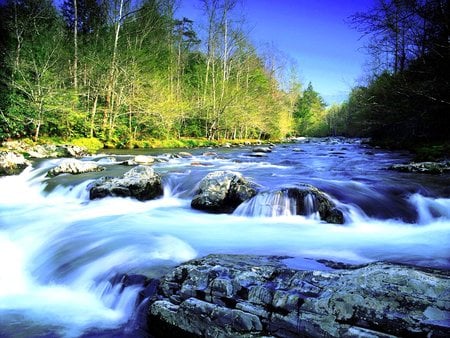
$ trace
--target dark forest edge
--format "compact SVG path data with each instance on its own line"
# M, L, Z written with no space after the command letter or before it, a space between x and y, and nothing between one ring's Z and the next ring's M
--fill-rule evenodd
M371 138L373 144L391 148L405 148L415 150L418 160L433 160L449 157L450 103L449 11L447 2L438 0L379 0L368 12L356 13L349 22L367 38L372 67L364 84L353 88L346 102L328 107L310 83L305 89L292 72L289 83L282 83L276 52L261 52L252 44L240 19L242 15L237 0L200 1L208 24L206 31L195 31L194 23L187 18L176 18L174 3L169 0L117 1L65 0L58 9L51 0L6 0L0 8L0 74L0 141L27 138L28 142L73 143L94 151L105 147L128 148L149 148L215 146L223 144L282 140L290 136L339 136Z

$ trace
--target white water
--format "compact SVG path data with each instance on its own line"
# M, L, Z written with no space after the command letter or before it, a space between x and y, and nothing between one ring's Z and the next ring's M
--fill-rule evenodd
M92 328L103 329L119 327L129 320L133 310L138 289L129 287L122 294L107 281L118 273L154 273L162 266L172 266L193 258L212 253L239 253L287 255L300 258L321 258L354 263L386 260L446 268L450 268L450 199L425 197L418 193L410 194L405 201L418 213L417 222L407 223L398 219L380 219L368 216L355 204L336 201L341 209L345 211L346 225L334 225L321 222L316 215L305 217L296 215L289 201L280 197L275 200L264 194L247 203L245 214L252 210L258 217L234 215L213 215L190 210L190 199L176 191L192 175L191 171L170 173L176 178L175 183L168 179L164 198L146 202L123 198L109 198L88 202L87 186L90 180L71 186L59 186L48 193L44 191L46 184L45 171L59 161L46 161L39 169L27 170L20 175L0 178L0 336L17 328L24 330L23 337L51 330L66 337L75 337ZM222 161L209 170L235 168L230 161ZM275 170L268 164L255 164L251 170ZM167 164L178 168L188 168L188 164L179 161ZM280 166L278 174L286 172L286 167Z

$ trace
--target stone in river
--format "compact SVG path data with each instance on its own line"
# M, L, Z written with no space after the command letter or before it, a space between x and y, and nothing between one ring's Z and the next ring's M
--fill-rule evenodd
M290 268L284 263L286 257L239 255L210 255L180 265L162 278L157 297L151 303L148 315L148 329L157 337L176 335L186 337L356 337L450 337L450 275L448 271L415 268L417 267L379 262L336 270L301 270Z
M230 213L234 211L238 205L254 196L256 192L253 184L243 177L240 173L229 171L218 171L207 174L207 176L203 178L195 195L192 200L191 204L192 208L206 211L214 213Z
M89 185L91 200L110 196L121 197L133 197L142 201L154 199L163 196L163 189L160 175L154 172L152 168L148 166L138 165L127 172L121 177L112 178L110 177L102 177Z

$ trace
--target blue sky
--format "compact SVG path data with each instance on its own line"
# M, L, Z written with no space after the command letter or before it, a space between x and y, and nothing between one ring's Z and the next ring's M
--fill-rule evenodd
M242 0L244 12L252 41L257 47L272 44L295 62L301 82L306 86L311 81L314 87L328 103L341 101L362 76L367 55L363 47L364 41L360 39L360 33L354 30L345 22L348 17L358 11L365 11L372 7L374 0ZM178 16L186 16L201 24L202 17L197 0L182 0L181 6L178 12Z

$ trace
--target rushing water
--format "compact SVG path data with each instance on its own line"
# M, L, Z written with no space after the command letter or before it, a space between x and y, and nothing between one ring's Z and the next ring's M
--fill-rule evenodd
M75 176L65 175L50 179L46 177L47 171L63 159L40 161L20 175L0 178L0 336L27 337L75 337L94 330L111 330L125 325L131 318L139 288L128 287L122 292L108 282L119 273L141 273L156 277L169 267L190 259L211 253L241 253L286 255L298 258L300 262L306 258L322 258L352 263L359 263L382 260L450 269L450 198L449 175L420 175L386 170L391 164L408 162L409 154L369 148L354 140L337 140L331 139L277 146L265 157L252 157L250 148L213 150L218 156L201 155L205 150L196 150L192 158L170 158L165 162L155 164L154 169L163 176L165 191L162 199L144 202L126 198L111 198L89 201L86 186L94 179L101 176L118 175L131 168L117 164L131 156L104 154L85 159L100 162L108 168L105 172ZM262 193L239 207L233 215L203 213L189 208L197 184L207 173L216 170L231 170L240 172L260 186ZM309 183L328 193L345 215L345 225L325 224L316 215L296 216L289 199L272 191L295 183Z

